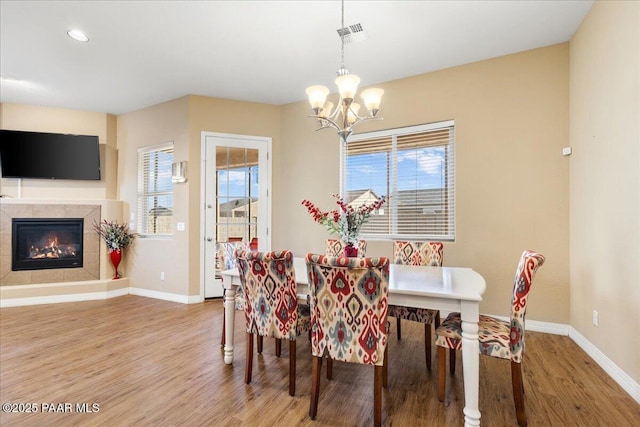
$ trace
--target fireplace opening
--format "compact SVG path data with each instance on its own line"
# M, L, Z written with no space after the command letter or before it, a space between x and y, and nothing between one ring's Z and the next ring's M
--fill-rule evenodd
M79 268L83 266L83 236L84 222L83 218L13 218L12 223L12 271L27 270L34 270L58 268Z

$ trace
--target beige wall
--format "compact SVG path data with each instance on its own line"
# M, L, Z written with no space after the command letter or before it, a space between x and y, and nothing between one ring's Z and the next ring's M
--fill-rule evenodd
M137 226L137 152L139 148L174 142L174 159L186 161L189 157L189 136L188 125L189 107L188 96L117 117L117 138L119 150L119 197L127 202L135 216L134 220ZM172 237L168 238L161 237L139 238L129 251L127 257L130 264L129 277L131 286L142 289L173 294L188 295L188 285L190 278L188 269L189 257L189 240L187 231L175 231ZM186 222L190 211L199 207L189 205L189 182L174 186L174 199L173 222ZM165 281L161 280L160 272L165 272Z
M176 161L188 160L187 182L174 185L174 230L176 222L186 222L186 231L174 231L171 238L143 238L137 242L131 262L130 276L131 286L149 290L194 297L200 295L201 274L202 270L200 249L201 241L200 225L201 135L201 131L271 137L275 144L280 138L280 106L241 102L196 96L187 96L118 117L118 145L121 153L120 168L120 197L135 208L136 202L137 168L136 161L138 148L173 141L174 145L174 157ZM160 271L165 272L165 281L160 281Z
M638 383L640 379L640 341L637 337L640 323L640 187L640 2L598 2L594 5L570 43L570 139L573 152L570 161L570 266L570 281L571 297L570 324ZM599 312L599 327L592 325L592 310Z
M487 289L481 310L489 314L508 315L514 273L522 251L526 249L538 250L548 258L546 264L539 270L530 299L528 319L567 324L569 320L568 212L568 159L561 154L562 148L568 145L568 43L548 47L382 84L385 93L380 113L385 120L364 124L357 130L365 131L455 119L456 145L456 243L445 243L444 264L450 266L471 266L487 279ZM274 189L280 203L274 203L273 248L288 247L299 255L308 251L323 252L325 238L329 236L323 227L313 222L300 202L307 197L325 209L334 208L330 193L339 191L339 146L335 132L327 130L314 133L316 122L304 118L309 114L308 103L301 102L285 106L283 112L283 140L281 149L274 151L274 159L287 166L274 172ZM392 242L369 241L367 255L392 256Z

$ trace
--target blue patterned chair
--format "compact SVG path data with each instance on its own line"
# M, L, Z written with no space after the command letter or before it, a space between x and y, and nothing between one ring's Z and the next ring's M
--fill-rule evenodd
M394 255L393 262L397 264L431 266L442 266L443 258L443 243L439 242L420 242L394 241ZM424 333L425 339L424 344L427 370L431 370L431 350L432 342L431 325L434 324L436 329L440 324L440 314L438 310L391 305L390 304L388 317L396 317L397 331L397 338L401 341L401 319L422 323L424 323Z
M217 266L219 271L228 270L237 267L236 259L235 259L234 253L237 248L249 250L249 245L245 242L236 240L231 242L217 242L216 258ZM236 290L235 303L235 310L244 311L244 296L242 288L238 287ZM224 293L226 292L223 288L223 318L221 340L221 346L225 346L225 316Z
M297 298L295 273L292 253L288 251L260 252L252 252L247 250L237 249L235 253L237 257L241 283L244 289L245 305L244 309L247 327L246 342L246 356L245 379L246 385L251 382L253 360L253 336L266 337L273 337L279 342L283 339L289 340L289 392L291 396L295 395L296 359L296 338L310 330L310 313L308 304L299 304Z
M325 254L326 256L341 257L345 256L344 252L345 244L342 240L334 239L326 239L326 245ZM366 257L367 242L364 240L359 240L357 245L358 253L358 257Z
M327 369L333 360L361 364L374 365L374 426L380 426L382 417L382 387L387 384L386 357L388 327L387 322L389 263L388 258L358 258L330 257L322 255L307 254L306 259L311 301L311 343L313 359L312 370L312 386L309 416L313 419L316 417L319 397L320 373L323 357L328 357Z
M526 250L521 257L516 272L511 300L511 310L510 321L505 321L481 314L478 320L479 350L481 354L511 361L512 386L515 407L518 424L522 427L527 425L526 414L524 404L524 392L521 366L525 347L524 335L525 331L525 317L529 292L537 269L544 264L545 260L544 256L538 253ZM460 313L454 312L449 315L436 331L436 344L438 348L438 399L444 402L445 386L445 351L449 348L450 356L450 371L453 375L455 371L455 351L462 348L462 331Z

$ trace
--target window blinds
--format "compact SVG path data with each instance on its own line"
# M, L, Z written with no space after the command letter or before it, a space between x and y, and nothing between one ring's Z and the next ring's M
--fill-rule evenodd
M138 233L145 235L167 235L172 234L173 224L173 184L171 178L171 166L173 162L173 143L138 149Z
M357 135L343 147L343 171L342 190L347 202L356 204L365 197L370 199L385 196L387 201L380 212L371 216L369 222L362 227L362 237L398 239L443 240L451 241L455 239L455 169L454 126L453 121Z

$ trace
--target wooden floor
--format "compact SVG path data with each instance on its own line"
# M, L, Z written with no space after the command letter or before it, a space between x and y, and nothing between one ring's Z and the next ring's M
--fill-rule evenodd
M38 413L0 413L0 426L25 426L365 426L372 425L373 367L338 363L334 364L334 379L329 383L323 373L317 420L308 419L311 368L309 343L305 338L298 341L298 368L296 397L288 396L288 347L284 345L281 359L275 358L273 340L265 340L264 355L256 356L252 384L244 385L244 330L236 328L236 359L232 367L224 364L220 345L222 306L220 299L187 305L129 295L107 300L0 309L0 399L1 403L32 404L11 409L37 409ZM530 426L640 426L640 406L568 337L528 332L524 369L525 399ZM437 401L434 382L437 373L426 371L422 346L422 326L404 321L402 341L392 336L389 343L389 386L383 393L383 424L389 426L463 426L463 390L460 354L455 377L448 375L445 404ZM511 390L509 363L481 356L480 405L483 426L516 426ZM238 323L244 324L243 314L236 311Z

